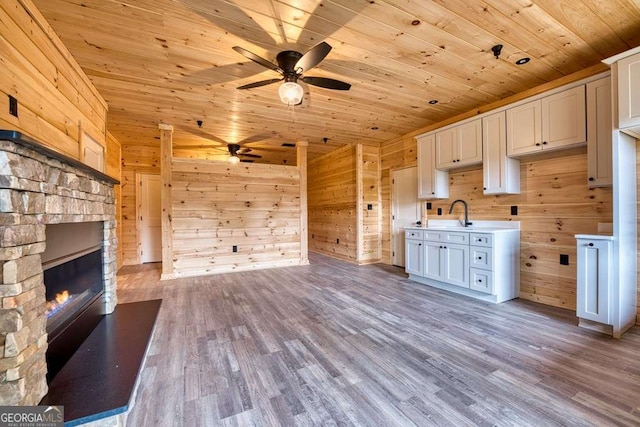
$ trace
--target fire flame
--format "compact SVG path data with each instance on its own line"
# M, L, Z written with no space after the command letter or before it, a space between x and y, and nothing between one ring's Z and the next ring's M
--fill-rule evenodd
M47 314L51 314L64 304L70 299L70 295L67 289L62 292L56 294L55 299L47 302L46 306Z

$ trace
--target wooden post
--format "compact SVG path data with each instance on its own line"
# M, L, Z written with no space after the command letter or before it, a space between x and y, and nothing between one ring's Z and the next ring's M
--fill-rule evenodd
M173 278L173 252L172 229L172 140L173 126L161 123L159 124L161 145L161 172L162 192L161 196L162 216L161 229L162 227L162 269L161 280L164 280Z
M363 206L363 176L364 156L362 143L358 142L356 145L356 217L356 240L357 244L356 255L356 263L361 263L363 252Z
M308 223L307 200L307 153L308 141L299 141L296 143L297 151L297 166L299 171L300 183L300 265L305 265L309 264L308 251Z

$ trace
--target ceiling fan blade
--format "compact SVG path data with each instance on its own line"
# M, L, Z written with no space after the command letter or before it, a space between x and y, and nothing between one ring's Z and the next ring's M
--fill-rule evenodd
M238 154L243 154L248 153L252 151L252 149L247 147L244 147L239 150L238 149Z
M330 89L339 90L349 90L351 86L350 84L337 80L328 78L318 77L314 77L307 76L299 78L304 82L316 86Z
M332 48L329 44L325 42L321 42L313 47L302 56L297 62L294 67L294 70L299 74L305 72L319 64L328 54Z
M249 59L267 68L278 72L282 71L278 66L267 60L243 48L238 46L234 46L233 49L234 50Z
M247 157L252 158L262 158L262 156L260 155L254 154L242 153L238 153L239 156Z
M254 88L263 86L275 83L284 80L282 79L268 79L270 80L265 80L252 83L241 86L237 88L241 90Z

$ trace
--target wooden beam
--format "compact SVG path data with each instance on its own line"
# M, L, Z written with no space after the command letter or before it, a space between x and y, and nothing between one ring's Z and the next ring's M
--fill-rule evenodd
M309 265L308 252L308 222L307 199L307 155L308 141L299 141L296 143L297 151L297 165L300 177L300 265Z
M361 261L363 253L363 164L364 160L362 143L358 142L356 145L356 228L357 226L356 239L357 245L356 260L358 263Z
M161 170L162 192L161 196L162 216L162 221L161 225L162 231L162 272L161 279L164 280L173 278L173 253L172 220L172 146L173 126L159 123L161 146Z

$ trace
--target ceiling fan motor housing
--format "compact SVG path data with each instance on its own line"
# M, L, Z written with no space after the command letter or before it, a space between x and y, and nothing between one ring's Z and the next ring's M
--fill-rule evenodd
M289 50L280 52L276 57L276 60L280 69L284 71L283 72L285 82L297 82L298 74L294 68L296 64L303 55L299 52Z

